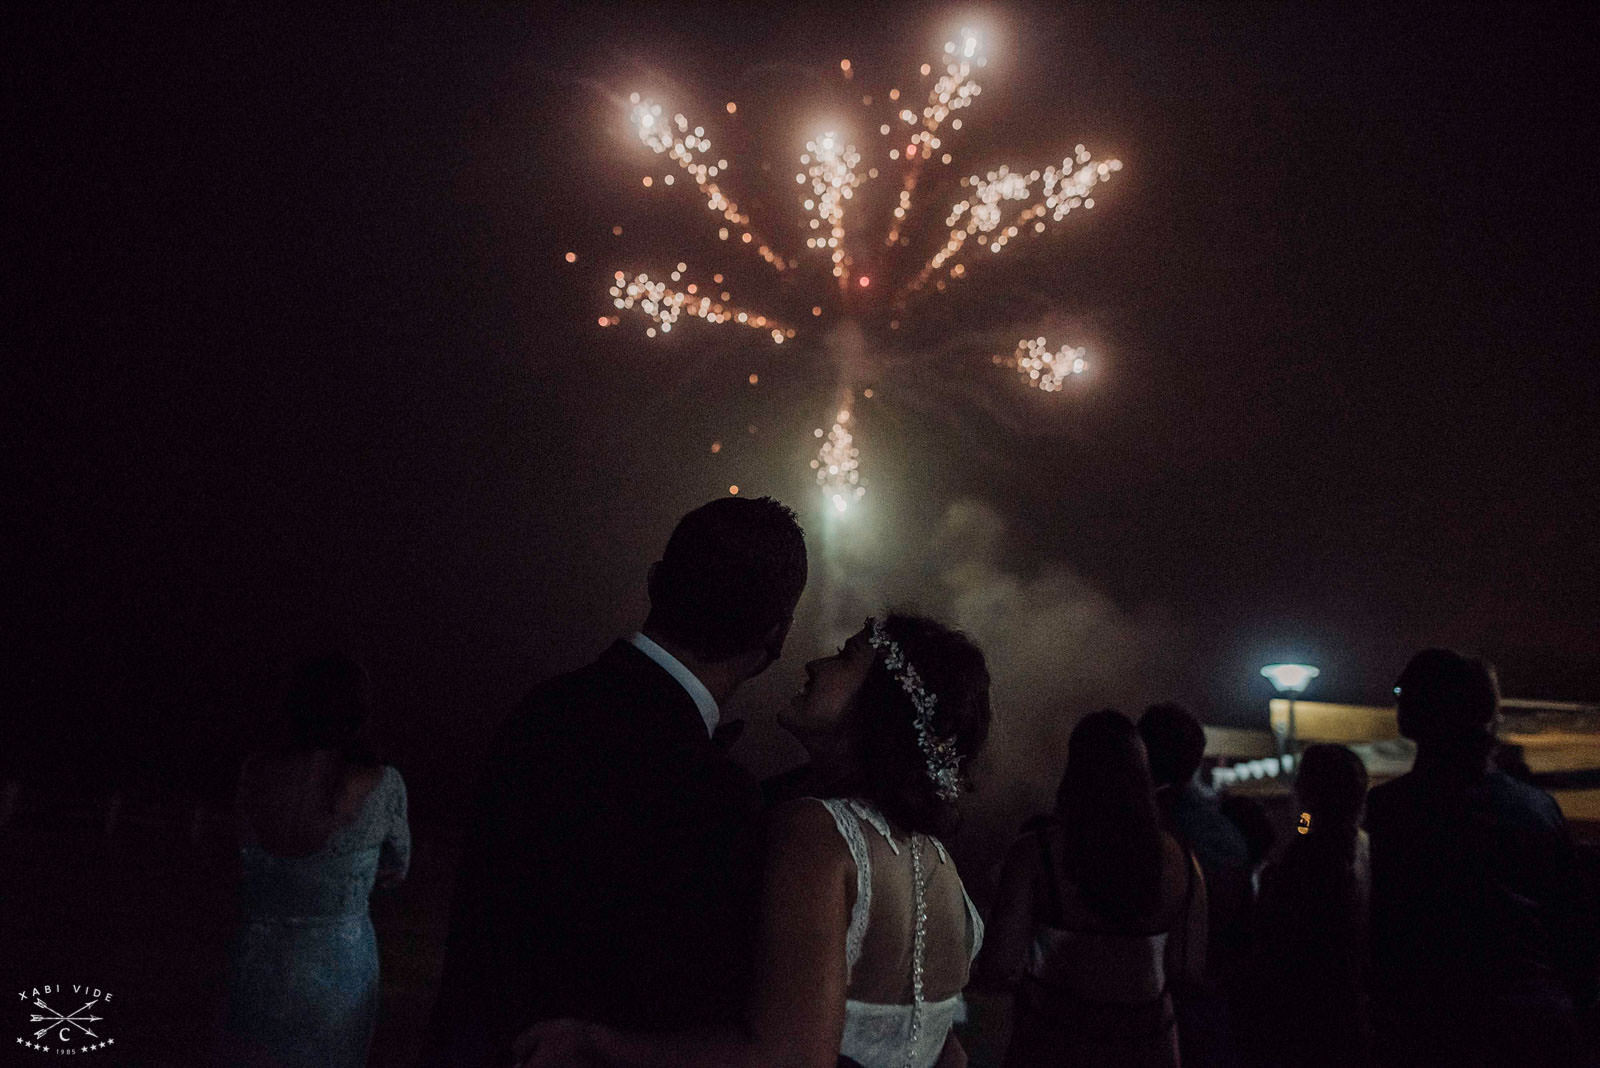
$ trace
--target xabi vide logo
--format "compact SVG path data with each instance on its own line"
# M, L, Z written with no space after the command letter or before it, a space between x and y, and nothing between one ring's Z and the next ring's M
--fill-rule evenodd
M113 994L88 984L56 984L42 985L17 992L22 1010L27 1015L28 1033L15 1038L18 1045L39 1052L60 1055L71 1055L103 1050L114 1046L115 1040L103 1035L105 1017L103 1013L113 998ZM64 1013L57 1005L71 1009Z

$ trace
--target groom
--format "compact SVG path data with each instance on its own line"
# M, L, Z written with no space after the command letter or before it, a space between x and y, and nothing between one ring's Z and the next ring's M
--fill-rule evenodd
M726 497L702 506L681 519L648 579L650 611L639 633L612 645L595 663L537 686L495 738L473 812L455 890L444 972L424 1066L509 1065L514 1037L533 1020L572 1016L637 1030L674 1030L738 1020L749 981L759 887L761 793L754 779L730 760L713 740L723 702L779 658L808 571L803 533L790 509L773 500Z

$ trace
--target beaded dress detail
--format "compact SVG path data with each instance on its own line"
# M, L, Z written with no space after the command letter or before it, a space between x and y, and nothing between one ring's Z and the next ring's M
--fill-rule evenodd
M934 1003L923 999L923 976L927 936L926 886L931 878L924 842L931 844L939 865L951 863L942 843L932 836L913 835L907 848L913 881L913 1002L909 1004L882 1004L848 1000L840 1052L867 1068L929 1068L937 1061L947 1035L964 1005L960 994ZM868 925L872 898L872 868L865 831L869 827L883 838L894 855L901 855L903 842L895 840L884 817L875 808L859 800L816 799L828 809L856 864L857 890L846 938L846 963L851 974L859 960ZM981 948L983 930L982 919L963 886L970 933L969 962Z

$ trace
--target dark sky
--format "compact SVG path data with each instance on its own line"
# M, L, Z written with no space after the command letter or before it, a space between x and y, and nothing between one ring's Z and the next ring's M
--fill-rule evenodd
M997 707L1025 707L1043 672L1061 700L1183 698L1222 722L1259 717L1267 690L1255 667L1288 656L1322 665L1321 697L1376 702L1411 650L1443 642L1496 659L1509 695L1600 699L1596 324L1595 124L1583 74L1595 43L1591 20L1522 6L1464 14L1238 5L1015 7L991 15L995 60L969 122L970 165L1049 163L1079 141L1126 164L1093 212L982 270L903 335L904 366L861 417L871 491L855 529L829 530L805 465L834 380L814 338L779 348L693 323L648 343L636 321L599 331L612 268L667 270L682 250L706 251L710 217L683 194L643 196L638 176L663 173L611 101L635 88L681 100L738 149L729 191L769 208L774 182L738 187L738 169L790 133L771 120L840 91L839 58L861 71L855 94L901 84L961 18L955 8L797 5L751 14L658 6L282 15L258 6L8 11L5 89L12 180L3 464L7 566L5 715L12 763L221 791L296 659L338 645L363 655L381 687L384 744L436 798L454 797L492 725L531 681L581 661L642 614L642 576L677 515L733 484L793 501L812 530L814 579L796 649L741 709L754 716L852 612L881 598L921 600L998 648ZM1002 370L915 363L919 353L994 342L1015 325L1044 320L1092 345L1093 373L1062 398L1029 393ZM812 290L779 288L721 251L753 297L800 309ZM720 126L725 99L747 100L740 125ZM791 204L766 215L775 231L799 226Z

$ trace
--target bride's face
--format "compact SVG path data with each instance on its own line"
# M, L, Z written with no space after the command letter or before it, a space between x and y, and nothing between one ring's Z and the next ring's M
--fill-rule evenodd
M847 641L833 656L812 660L805 665L806 682L779 717L780 724L798 736L832 733L837 730L853 700L864 684L876 655L869 643L868 632L865 627Z

